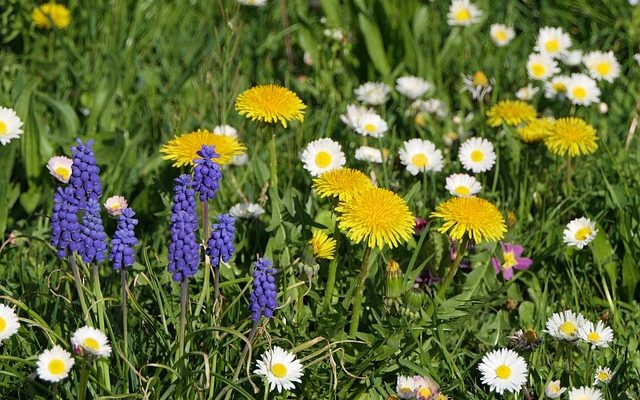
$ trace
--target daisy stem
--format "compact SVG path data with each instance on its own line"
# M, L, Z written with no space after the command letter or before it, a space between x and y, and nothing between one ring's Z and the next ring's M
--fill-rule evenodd
M332 296L335 286L336 277L337 273L338 255L338 250L334 257L329 264L329 268L326 287L325 291L324 308L326 309L330 308ZM336 222L334 229L333 237L336 242L336 249L337 251L340 245L339 241L340 237L338 223Z
M101 292L99 269L97 263L92 263L93 279L93 287L96 305L95 303L98 322L99 331L105 332L105 312L103 300L103 296ZM108 369L103 360L97 362L102 381L107 389L110 390L110 378Z
M73 274L79 299L83 313L83 318L86 325L91 326L92 324L90 319L88 310L86 305L82 287L82 282L79 273L78 267L75 261L73 254L69 256L69 263L71 267Z
M533 400L531 394L530 394L528 389L525 383L524 388L524 392L527 400ZM516 394L516 398L517 400L517 396Z
M456 273L459 268L462 259L467 249L468 239L463 239L458 242L457 252L456 257L449 268L448 272L446 276L437 293L437 297L444 298L447 289L451 284Z
M185 349L184 345L186 330L186 309L188 289L188 282L186 278L181 282L180 291L180 308L179 331L179 337L178 360L185 354Z
M86 355L82 357L82 364L80 376L80 382L78 394L78 399L81 400L85 400L86 396L86 392L88 379L88 364L86 359Z
M367 246L364 253L360 273L358 277L358 284L353 302L352 317L350 325L349 336L351 337L355 337L358 331L361 310L366 278L368 274L370 252L371 254L371 248Z

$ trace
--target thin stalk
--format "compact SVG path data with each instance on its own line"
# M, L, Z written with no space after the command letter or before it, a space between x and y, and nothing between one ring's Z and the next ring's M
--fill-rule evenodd
M253 340L257 332L259 325L259 320L255 321L249 334L248 339L246 343L236 368L233 379L234 383L238 379L242 366L250 348Z
M82 286L82 283L79 272L78 267L75 261L73 254L68 257L68 258L73 274L76 287L82 310L83 314L83 318L87 326L92 326L92 324L86 304Z
M210 260L209 256L205 252L205 257L204 280L200 296L197 303L194 315L199 316L205 301L209 299L210 274L211 274ZM203 242L205 249L210 235L210 230L208 212L208 201L202 202L203 208ZM214 300L214 308L218 297L217 294ZM214 274L216 273L214 269Z
M334 229L333 237L336 242L336 252L334 257L329 264L329 268L326 287L325 291L324 308L327 309L330 307L337 274L338 256L338 250L340 246L339 239L340 241L340 231L338 227L338 223L336 222Z
M105 309L101 290L98 265L94 263L92 264L93 278L93 288L95 300L96 302L95 311L97 315L99 330L105 333ZM111 390L109 372L105 360L99 360L98 365L102 381L107 389Z
M367 246L363 257L361 269L358 279L358 284L356 293L353 301L352 316L349 333L349 337L355 337L358 331L361 309L365 286L366 278L368 274L370 252L371 254L371 248Z
M459 268L462 259L465 253L466 253L468 240L463 239L457 243L458 245L456 257L449 268L448 272L437 293L437 297L443 298L445 294L447 289L452 282L456 273Z
M123 337L123 352L125 357L128 361L128 308L127 276L126 269L124 266L121 271L122 300L122 315ZM125 383L126 387L125 387L128 392L128 378Z
M185 277L181 283L180 292L180 308L179 331L179 350L178 358L181 358L185 353L185 345L184 345L186 330L186 311L188 288L188 281Z
M270 178L270 184L271 188L275 191L276 195L279 195L278 188L277 162L276 139L275 131L271 130L271 137L269 147L269 156ZM271 201L273 207L274 200L272 197Z
M82 364L80 377L79 394L78 400L85 400L86 396L87 385L88 379L88 363L86 359L87 357L85 354L82 358Z
M216 303L217 303L220 297L220 270L222 262L221 257L219 257L217 267L214 267L214 279L215 295L215 299Z

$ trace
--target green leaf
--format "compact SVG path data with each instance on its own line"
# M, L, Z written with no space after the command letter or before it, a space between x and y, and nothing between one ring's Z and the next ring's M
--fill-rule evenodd
M59 117L63 130L61 133L66 136L74 137L79 135L80 131L80 124L79 119L75 111L71 105L63 101L54 98L44 93L37 92L36 97L46 103L54 112Z
M519 305L518 311L521 323L522 326L531 327L535 326L534 323L535 307L534 303L528 301L524 301Z
M622 290L624 295L628 301L634 300L635 289L637 285L640 280L640 273L638 265L635 263L633 254L629 251L625 251L622 263Z
M360 29L363 35L368 53L375 68L384 76L388 75L390 73L391 69L386 56L382 38L380 30L377 24L361 13L360 13L358 17Z

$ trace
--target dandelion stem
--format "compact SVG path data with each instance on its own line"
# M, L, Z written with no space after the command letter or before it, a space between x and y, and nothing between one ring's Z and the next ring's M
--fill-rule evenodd
M329 264L329 268L326 287L325 291L324 308L327 309L330 307L333 293L335 286L337 272L338 258L339 258L337 251L334 257ZM340 232L338 227L338 223L336 222L334 229L333 237L336 242L336 250L338 250L340 245L339 241L340 237Z
M443 298L445 294L447 289L452 282L456 273L459 268L462 259L467 249L468 240L464 239L457 243L457 253L455 258L450 267L446 276L437 293L437 297Z
M186 311L188 288L188 281L185 277L181 283L180 292L180 309L179 332L179 349L178 358L182 357L185 353L185 345L184 345L186 330Z
M82 283L79 272L78 267L75 261L73 254L68 257L68 258L73 274L76 287L83 314L83 318L86 325L90 326L92 325L87 306L86 305L83 291L82 287Z
M270 183L271 187L277 195L279 195L278 190L277 160L276 141L276 136L274 131L272 129L271 133L271 137L269 147L269 156L270 178ZM271 198L272 206L275 201L273 198Z
M371 254L371 248L367 246L363 257L361 269L358 279L358 284L353 302L352 316L349 333L349 337L355 337L358 331L361 309L365 286L366 278L368 274L370 252Z

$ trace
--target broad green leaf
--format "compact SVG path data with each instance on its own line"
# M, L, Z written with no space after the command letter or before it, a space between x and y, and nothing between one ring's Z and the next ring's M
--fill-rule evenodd
M392 71L386 56L385 49L380 30L377 24L362 13L361 12L358 16L359 25L362 33L369 56L375 67L384 77Z

